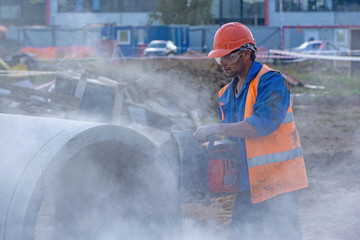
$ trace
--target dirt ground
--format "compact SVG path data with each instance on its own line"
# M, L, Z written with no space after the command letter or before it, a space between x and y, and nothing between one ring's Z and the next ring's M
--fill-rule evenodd
M325 83L326 90L308 92L292 87L295 117L304 153L309 182L309 187L301 192L301 221L304 240L316 240L321 239L332 240L359 239L360 211L360 173L359 152L360 140L360 96L333 96L326 94L333 85ZM145 70L148 82L143 85L149 84L148 94L155 96L161 95L175 98L187 108L197 109L203 124L216 120L216 92L229 81L216 64L209 60L197 61L192 60L184 61L176 61L167 60L160 62L142 63L137 66ZM230 220L233 200L233 196L213 197L211 206L204 206L200 203L190 203L182 205L183 213L185 239L225 239L227 226ZM154 88L155 81L153 77L165 87L161 89ZM201 229L194 233L193 228Z
M309 183L309 187L301 192L301 221L304 240L352 240L359 239L360 231L360 175L359 149L360 145L360 97L355 95L332 96L327 93L334 85L324 83L326 90L304 91L295 87L291 88L294 104L294 114L303 149ZM186 111L197 111L201 124L205 124L217 121L216 102L216 92L230 80L224 75L219 67L212 60L189 60L164 59L152 60L119 62L112 66L95 65L85 73L91 76L98 75L127 82L129 92L139 102L145 102L149 99L159 98L172 99ZM231 211L234 197L230 195L225 197L213 197L211 206L204 206L200 203L188 203L182 205L184 225L184 240L211 239L225 239L227 226L231 217ZM315 75L310 84L321 82L319 75ZM298 65L294 65L289 68L295 71ZM85 67L80 64L79 69Z
M351 240L359 239L360 209L360 181L359 144L360 106L354 106L347 107L341 106L306 106L298 105L295 109L295 115L298 129L303 147L309 183L309 187L301 192L301 221L304 240L313 240L317 239L336 240L344 239ZM207 208L200 203L183 205L183 212L185 217L208 225L213 232L211 236L217 235L217 239L225 239L227 224L230 222L233 196L213 198L213 204Z

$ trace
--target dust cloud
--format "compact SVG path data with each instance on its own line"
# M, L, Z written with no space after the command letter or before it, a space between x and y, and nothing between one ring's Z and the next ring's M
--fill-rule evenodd
M35 239L116 239L120 238L125 239L177 239L181 231L181 219L180 206L176 189L176 182L165 161L159 154L152 154L149 149L138 149L143 146L134 146L112 141L106 141L89 146L68 159L65 164L54 177L52 184L48 186L40 209L36 227Z
M305 156L309 178L309 188L303 191L301 202L301 219L303 230L303 240L309 240L313 239L317 236L322 236L322 239L328 239L332 240L343 239L358 239L359 233L359 220L358 215L360 208L358 203L360 199L360 190L359 188L360 178L358 173L360 169L359 158L359 151L340 151L334 154L328 154L324 153L318 154L310 154Z
M131 146L108 142L84 149L67 161L66 165L62 167L54 178L54 182L47 188L39 213L36 227L35 240L48 239L97 239L101 240L124 239L144 240L167 239L197 240L214 236L207 227L187 219L182 220L179 198L176 184L172 183L175 176L179 174L168 168L168 163L155 159L149 159L141 154L140 150ZM195 80L185 73L171 72L158 72L148 70L149 66L131 66L125 62L126 69L104 76L127 83L127 95L124 101L122 121L122 125L136 130L147 136L159 145L168 139L171 126L175 126L196 129L190 111L196 111L206 115L206 106L200 102L210 98L208 91L198 86ZM174 113L169 116L164 113L156 112L156 118L147 118L146 125L141 125L143 119L133 119L129 111L130 106L142 107L149 110L146 104L155 101ZM88 115L91 122L101 122L101 118L85 113L81 115L81 121L86 121ZM106 72L99 73L92 72L92 77ZM141 124L133 123L137 121Z
M98 143L83 149L69 159L63 159L65 165L55 171L51 185L42 186L43 196L37 200L40 208L36 213L36 225L31 222L25 228L34 233L36 240L49 239L96 239L100 240L125 239L145 240L178 239L194 240L211 235L208 228L186 219L182 223L181 206L177 190L177 184L174 177L179 174L173 172L166 160L144 156L143 150L130 145L111 142ZM106 74L106 71L95 72L91 64L84 66L83 72L89 77L105 76L126 83L127 93L124 101L121 125L134 129L149 137L156 145L160 145L168 139L171 126L175 125L195 130L196 126L191 111L199 112L201 117L212 115L206 111L212 105L207 87L199 85L192 76L184 72L180 73L176 71L156 72L157 63L144 65L125 62L121 62L123 68ZM24 137L24 141L30 137L33 144L27 142L27 146L33 146L45 152L50 150L42 147L42 135L51 132L56 125L46 124L31 133L33 121L29 119L29 124L14 127L22 130L16 133ZM137 119L130 115L129 106L141 107L148 111L152 111L147 104L151 101L155 101L168 111L156 112L156 118L148 118L147 125L135 124ZM81 121L76 121L78 126L92 122L103 123L103 118L85 112L81 116ZM11 112L18 115L32 115L22 109L14 107ZM61 112L50 117L54 118L62 118L65 114ZM64 119L60 119L56 122L61 126ZM55 159L49 158L47 165ZM150 71L153 66L156 71ZM24 156L24 159L30 161L31 160ZM92 97L96 99L96 93ZM130 136L122 136L126 139Z
M206 223L185 217L181 212L177 186L173 179L179 174L162 161L144 156L140 149L130 145L107 142L83 149L76 155L67 160L67 164L59 169L51 185L47 186L41 204L35 229L35 240L50 239L78 239L114 240L119 239L144 240L166 239L177 240L221 240L226 238L226 223L219 224L208 218ZM68 67L69 72L81 72L84 77L95 78L102 76L121 82L125 85L123 111L120 120L120 125L140 131L158 147L168 139L171 126L176 125L181 128L189 128L195 130L197 124L190 112L196 112L201 119L206 119L210 122L216 122L216 91L228 80L205 60L201 63L197 60L180 60L172 59L120 60L115 63L97 63L71 62ZM306 153L304 157L309 177L309 188L302 191L300 215L304 240L322 239L331 240L348 240L359 239L359 204L360 196L359 151L340 151L336 144L340 144L339 123L330 126L327 119L316 119L317 115L322 114L329 108L333 109L333 104L317 108L317 98L306 99L312 107L296 109L295 117L304 149ZM81 121L103 122L103 118L90 113L83 113ZM228 220L232 214L220 210L218 213ZM4 179L14 179L13 173L0 177ZM17 109L17 114L30 114L22 109ZM41 138L41 132L35 132L35 138ZM19 147L3 151L19 151ZM164 111L160 111L153 106L161 106ZM327 118L332 118L335 114L331 112ZM318 129L324 121L326 127ZM25 129L22 124L15 129ZM139 109L136 113L130 109ZM94 99L100 95L93 94ZM6 168L6 160L2 166ZM57 117L63 117L61 112ZM194 210L199 205L194 204ZM45 125L43 131L47 131ZM359 120L358 116L354 123ZM349 132L346 137L351 136Z

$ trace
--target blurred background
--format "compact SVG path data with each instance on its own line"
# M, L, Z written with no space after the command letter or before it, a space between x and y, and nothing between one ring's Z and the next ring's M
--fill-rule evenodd
M141 165L148 166L149 149L162 149L164 155L170 153L179 154L177 150L165 148L173 130L186 130L190 137L197 126L217 122L217 91L230 81L213 59L206 57L211 50L215 33L221 24L234 21L245 23L252 30L258 50L256 59L283 73L291 91L296 121L304 153L309 180L309 188L304 190L301 199L301 217L304 239L350 240L359 238L360 165L359 157L360 129L360 0L32 0L0 0L0 111L3 130L0 139L2 145L0 177L5 184L0 188L0 220L0 239L36 239L51 239L64 221L72 230L71 214L79 207L80 223L88 211L86 207L95 204L97 208L84 229L93 229L93 220L109 226L101 237L93 235L93 239L116 239L129 225L117 221L122 209L112 210L119 207L118 200L124 201L124 210L129 205L143 220L144 209L154 208L165 221L154 221L156 232L161 234L169 212L159 201L169 200L168 191L155 196L149 207L140 208L131 202L137 199L140 207L158 185L147 187L148 180L154 178L152 169L140 182L147 184L137 191L138 182L132 182L132 175L143 176ZM204 192L199 193L200 175L200 161L185 148L190 158L171 161L164 171L188 184L194 192L187 195L180 191L180 205L175 194L171 193L175 200L167 209L173 209L175 228L183 228L183 240L214 239L225 239L227 226L230 221L234 195L206 195L208 204L204 204ZM101 139L94 145L88 131L78 133L68 126L97 126L104 124L118 125L138 131L152 143L146 143L147 148L133 146L138 140L135 133L120 135L107 125L105 133L94 131L95 139ZM69 199L68 217L56 224L56 211L53 206L56 199ZM112 202L106 210L110 218L96 218L103 213L102 199L97 199L92 187L84 188L89 183L98 186L98 190L105 196L104 200ZM57 164L51 172L46 164L58 161L68 163L60 175L57 185L50 181L59 168ZM58 189L74 190L73 198L61 197L51 199ZM56 129L69 135L64 144L58 142ZM148 234L146 230L139 239L162 239ZM79 152L81 147L89 151L94 163L89 165L87 152ZM65 144L74 145L74 155L69 155ZM106 189L110 186L119 186L117 198L113 198L114 189ZM47 133L55 144L41 136ZM18 228L21 221L26 223L23 231ZM110 166L127 166L124 171ZM88 240L93 232L89 231L83 237ZM128 175L129 182L122 179L121 174ZM189 160L188 170L182 164ZM57 214L64 212L61 204ZM140 190L148 195L139 197ZM79 195L77 189L86 189ZM51 156L58 152L62 154L57 157ZM197 179L187 178L190 173ZM47 118L57 118L58 122ZM131 186L131 191L123 186ZM68 189L75 182L79 183Z

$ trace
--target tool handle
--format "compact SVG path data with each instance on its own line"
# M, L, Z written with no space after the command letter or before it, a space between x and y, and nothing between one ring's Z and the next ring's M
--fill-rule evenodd
M211 154L209 153L213 150L214 144L214 136L210 136L209 138L208 147L208 153Z

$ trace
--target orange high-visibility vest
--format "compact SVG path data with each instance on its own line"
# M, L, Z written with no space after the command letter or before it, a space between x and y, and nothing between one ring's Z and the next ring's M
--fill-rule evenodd
M246 145L249 174L250 188L252 203L257 203L266 200L282 193L289 192L304 188L308 186L306 171L302 151L298 134L295 124L292 108L292 104L290 102L285 118L277 130L270 134L261 137L245 139ZM250 84L246 100L244 120L253 114L253 106L256 101L258 83L261 76L272 69L264 64L260 71Z
M303 156L298 134L296 128L291 103L283 121L277 130L272 133L265 136L245 139L246 146L251 198L252 203L257 203L271 198L282 193L289 192L304 188L308 186L307 178ZM250 117L253 112L253 106L256 102L258 82L261 76L268 71L273 70L264 64L256 77L250 83L246 99L244 119ZM229 85L228 85L219 90L219 97L223 94L225 90ZM224 120L224 114L221 109L222 119ZM219 102L220 106L224 104Z

